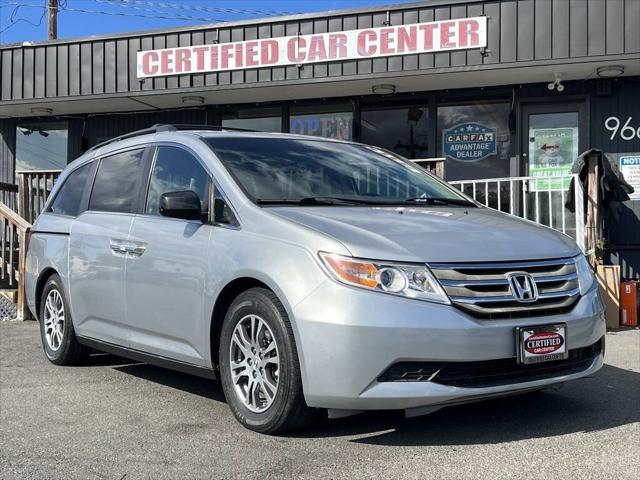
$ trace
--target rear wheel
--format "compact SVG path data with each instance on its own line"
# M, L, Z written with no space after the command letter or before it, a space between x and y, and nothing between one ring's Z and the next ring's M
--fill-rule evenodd
M78 343L75 334L68 306L60 277L56 273L50 277L45 285L40 302L40 328L42 344L47 358L53 363L59 365L70 365L82 363L88 356L90 349Z
M254 288L239 295L229 308L222 327L219 353L219 361L222 384L228 404L237 419L247 428L263 433L281 433L303 427L311 423L317 418L319 411L308 407L304 401L302 383L295 342L289 321L281 302L271 291L261 288Z

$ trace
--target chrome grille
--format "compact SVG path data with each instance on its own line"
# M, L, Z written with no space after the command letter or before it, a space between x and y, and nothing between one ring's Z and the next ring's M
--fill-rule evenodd
M480 318L507 318L525 316L542 316L566 311L573 307L579 296L579 288L574 259L562 259L516 262L468 263L433 263L428 265L438 279L454 305ZM525 272L531 275L537 286L538 298L533 302L523 303L516 300L509 284L507 275L514 272Z

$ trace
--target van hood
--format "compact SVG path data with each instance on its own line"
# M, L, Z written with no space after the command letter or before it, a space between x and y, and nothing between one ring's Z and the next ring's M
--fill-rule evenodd
M573 239L550 228L487 208L431 207L314 207L271 207L268 211L280 217L328 235L341 242L355 257L414 262L460 262L529 260L575 256L580 251Z

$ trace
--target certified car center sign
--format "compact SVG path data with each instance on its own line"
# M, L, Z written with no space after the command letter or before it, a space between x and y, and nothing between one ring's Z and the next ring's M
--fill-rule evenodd
M495 154L497 150L496 135L496 129L479 123L464 123L456 125L449 129L443 131L443 151L446 156L454 160L463 161L478 161Z
M472 17L422 23L326 33L281 37L217 44L191 46L141 51L137 52L137 77L142 78L223 71L276 66L297 65L320 62L349 60L481 48L487 47L487 17Z

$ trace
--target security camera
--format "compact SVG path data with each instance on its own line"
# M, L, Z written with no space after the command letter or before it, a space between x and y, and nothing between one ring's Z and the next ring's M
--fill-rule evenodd
M547 87L551 92L555 89L559 92L563 92L565 88L563 84L561 82L561 75L559 74L555 74L555 80L551 82L547 85Z

